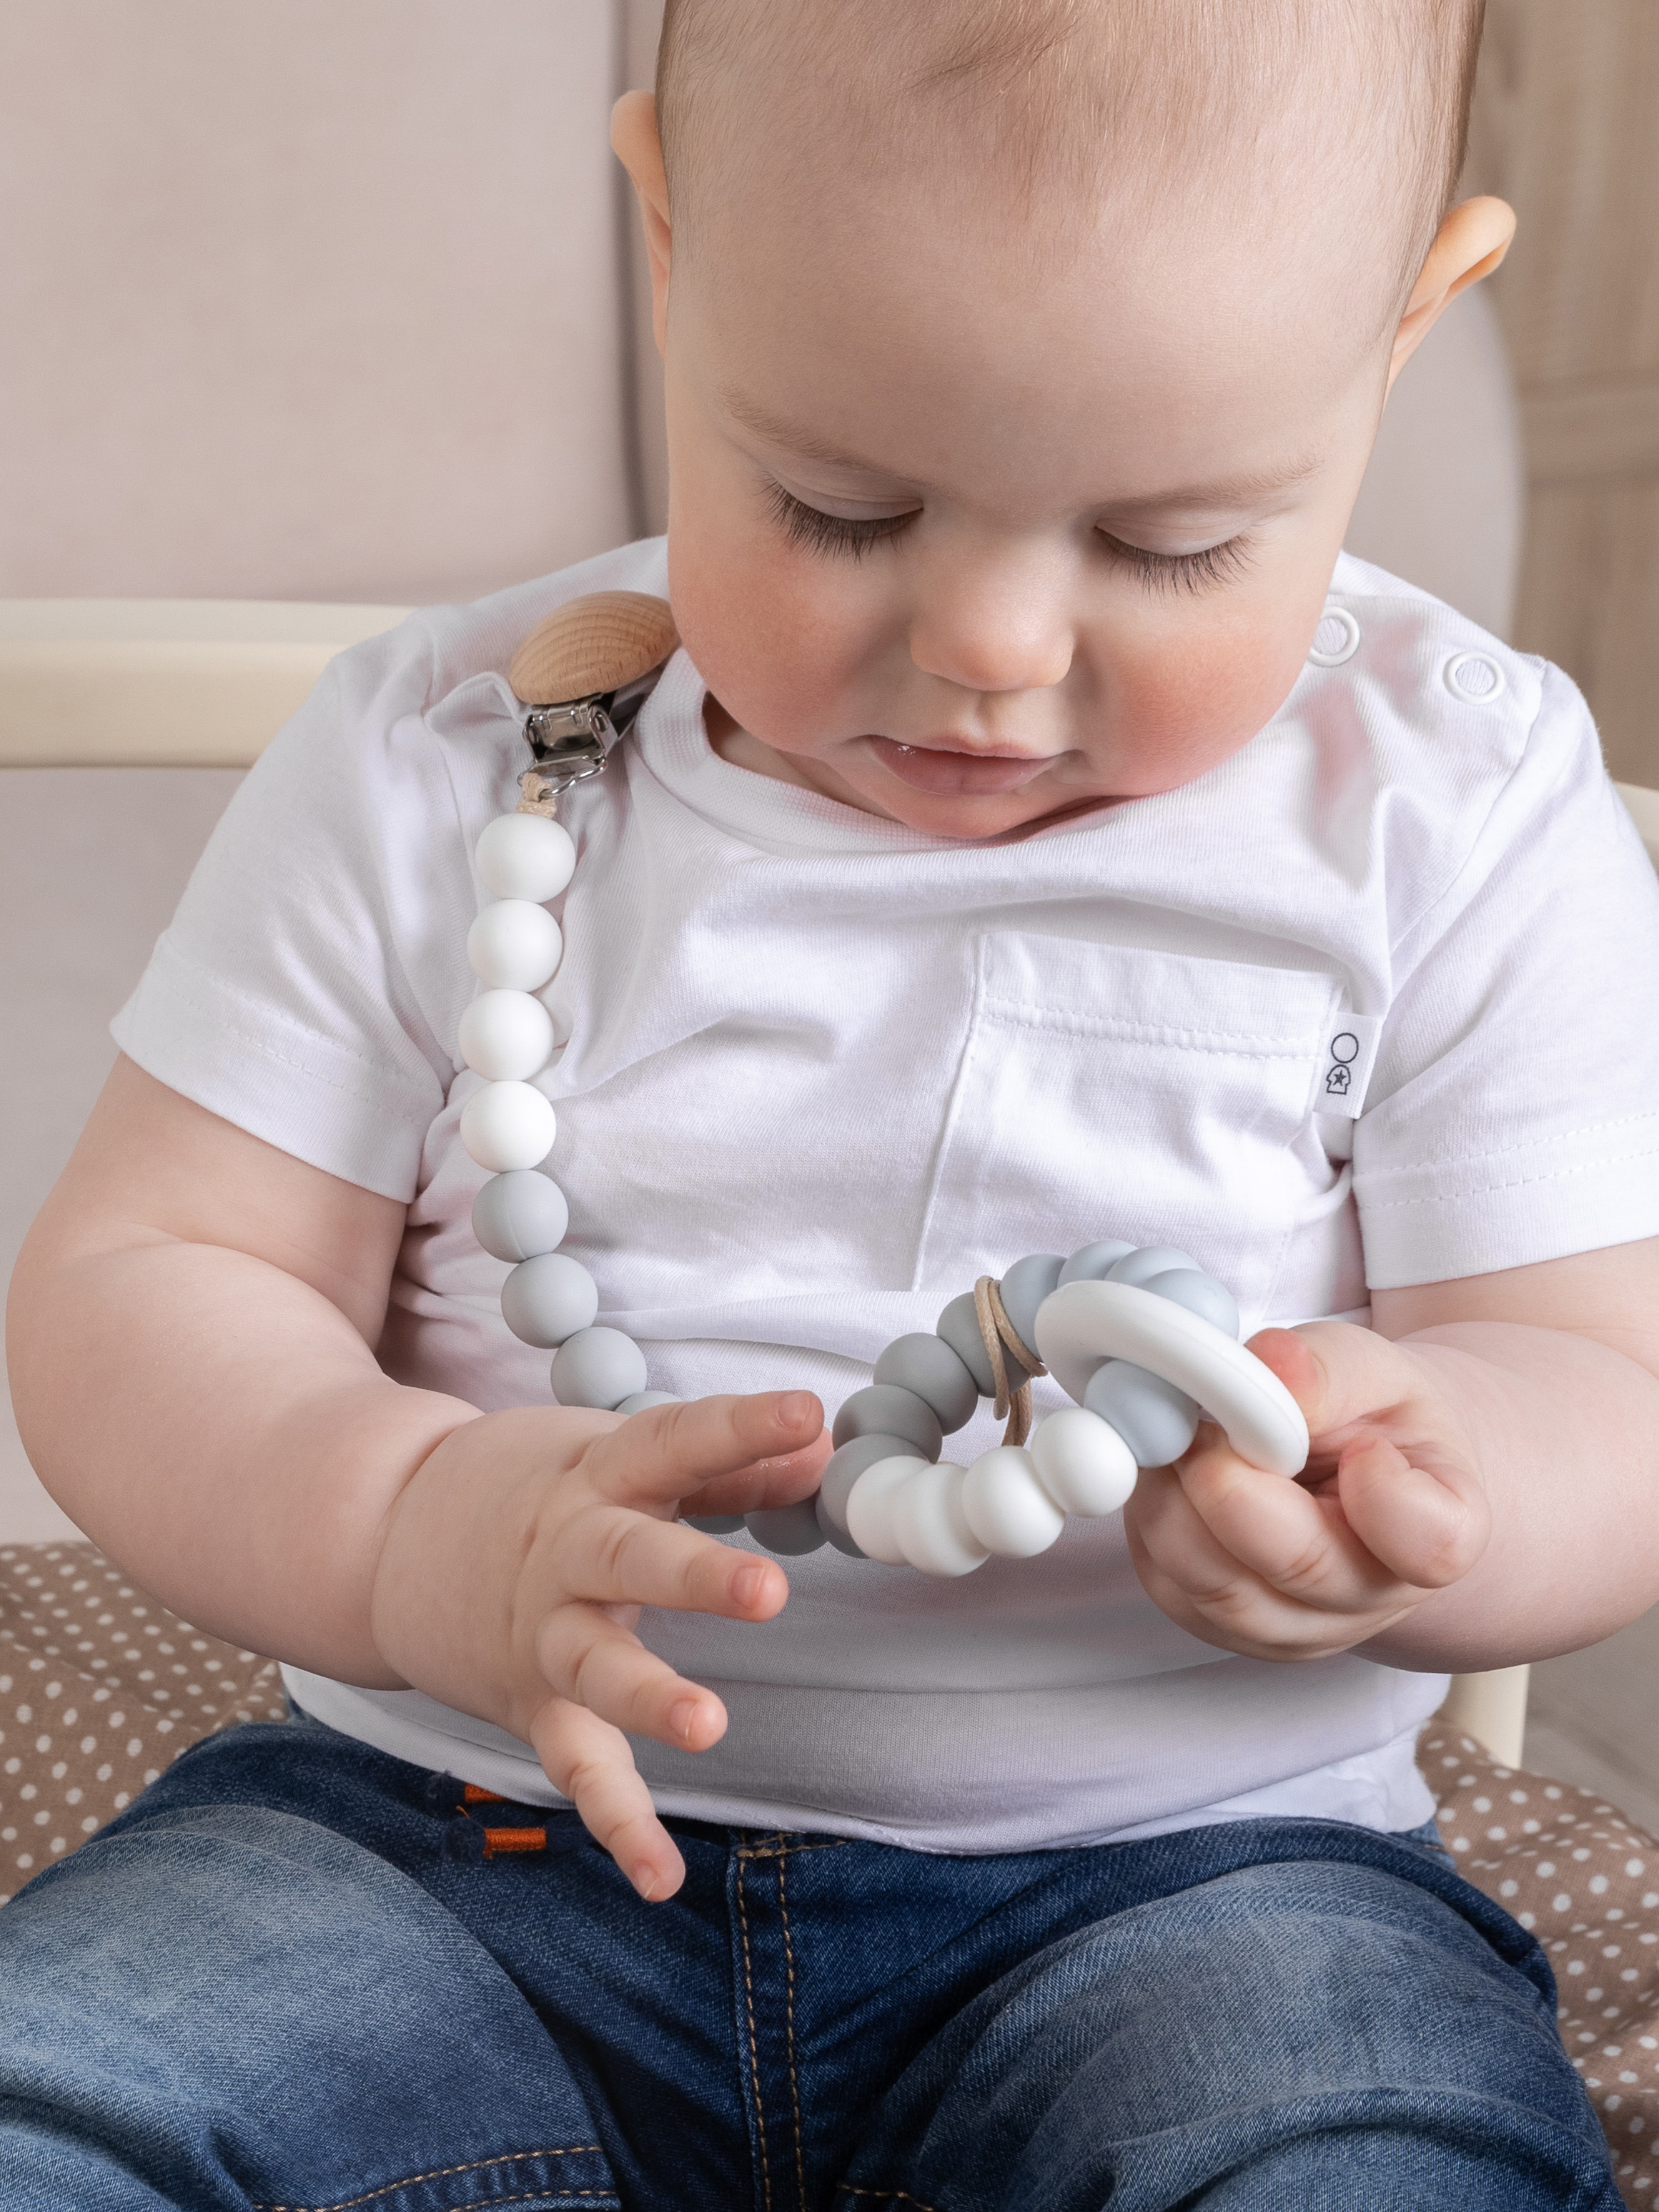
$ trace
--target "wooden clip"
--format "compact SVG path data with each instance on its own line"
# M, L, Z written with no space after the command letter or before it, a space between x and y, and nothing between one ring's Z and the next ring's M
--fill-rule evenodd
M586 596L554 609L527 636L513 658L507 678L514 694L526 704L544 706L611 693L643 676L667 658L679 644L674 619L667 603L650 594L611 591Z

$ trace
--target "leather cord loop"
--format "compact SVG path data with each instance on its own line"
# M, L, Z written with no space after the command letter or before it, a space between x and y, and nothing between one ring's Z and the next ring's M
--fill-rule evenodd
M1048 1371L1036 1353L1025 1345L1008 1317L1001 1299L1000 1281L985 1275L976 1280L974 1290L975 1310L995 1386L994 1407L994 1417L1006 1419L1003 1445L1023 1445L1031 1429L1031 1380ZM1026 1372L1026 1378L1016 1387L1011 1385L1006 1353L1010 1352Z

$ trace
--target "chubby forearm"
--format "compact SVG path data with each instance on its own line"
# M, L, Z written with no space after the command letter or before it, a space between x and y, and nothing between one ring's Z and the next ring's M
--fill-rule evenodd
M44 1483L81 1527L158 1597L211 1633L319 1672L370 1686L399 1686L371 1635L371 1594L389 1511L434 1445L476 1413L460 1400L400 1386L382 1375L362 1335L327 1297L269 1261L227 1247L141 1233L118 1249L65 1250L49 1237L34 1239L20 1263L9 1310L9 1358L21 1433Z
M1613 1632L1659 1599L1659 1378L1614 1346L1563 1329L1478 1320L1424 1328L1399 1344L1449 1401L1465 1431L1486 1493L1491 1537L1471 1570L1360 1647L1365 1656L1418 1671L1481 1671L1580 1647Z

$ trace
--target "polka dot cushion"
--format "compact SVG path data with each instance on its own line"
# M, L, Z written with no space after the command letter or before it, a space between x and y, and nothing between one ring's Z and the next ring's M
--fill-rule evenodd
M1584 2078L1613 2152L1616 2179L1627 2206L1652 2205L1659 2197L1659 1845L1593 1792L1497 1765L1470 1737L1431 1724L1419 1742L1419 1761L1437 1797L1441 1832L1465 1878L1499 1902L1545 1943L1560 1992L1559 2021L1565 2045Z
M122 1809L179 1751L204 1735L241 1720L284 1717L276 1664L200 1633L161 1607L88 1544L0 1547L0 1901ZM1462 1872L1545 1941L1561 1991L1560 2029L1606 2127L1626 2203L1642 2207L1659 2201L1659 1846L1592 1793L1497 1765L1471 1738L1431 1723L1418 1755L1437 1798L1442 1831Z
M0 1901L41 1868L74 1848L122 1808L188 1744L218 1728L245 1719L283 1719L285 1707L275 1663L201 1634L156 1604L88 1544L0 1547Z

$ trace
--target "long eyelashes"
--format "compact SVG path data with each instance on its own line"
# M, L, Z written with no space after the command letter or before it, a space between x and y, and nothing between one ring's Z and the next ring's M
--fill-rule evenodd
M764 486L764 498L775 522L791 543L822 553L848 556L856 560L877 544L898 535L914 518L914 511L890 517L856 520L836 516L815 508L793 496L775 481Z
M860 559L875 546L897 538L915 519L919 508L890 517L856 520L835 515L808 505L773 480L763 486L763 497L774 523L790 543L817 553ZM1254 548L1249 535L1240 535L1191 555L1164 555L1118 539L1103 530L1095 534L1114 559L1132 569L1152 592L1196 593L1231 581L1249 568Z
M1253 546L1248 536L1241 535L1191 555L1163 555L1117 539L1102 530L1097 533L1115 558L1134 570L1151 589L1162 592L1180 592L1195 593L1235 579L1249 567Z

